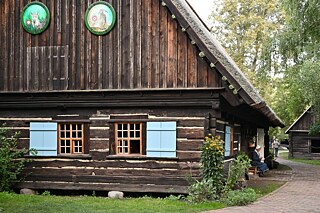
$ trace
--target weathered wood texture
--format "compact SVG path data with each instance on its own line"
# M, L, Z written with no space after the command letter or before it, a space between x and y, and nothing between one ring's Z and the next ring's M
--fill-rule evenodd
M291 132L289 136L289 157L294 158L313 159L315 159L320 160L320 153L312 153L311 146L311 140L320 140L320 136L310 136L306 131L305 133L301 132Z
M305 131L309 131L310 128L313 123L314 125L315 120L316 120L314 115L310 112L312 111L307 111L292 127L290 130L291 131L301 131L299 130Z
M192 45L187 35L183 33L177 21L171 18L167 8L162 6L160 0L145 1L139 0L135 1L129 0L110 0L117 14L117 21L113 30L105 36L95 36L86 29L84 22L85 11L91 3L97 1L87 0L80 1L70 0L40 1L48 7L51 14L51 21L48 29L39 35L32 35L23 30L20 19L22 11L27 2L23 0L0 1L0 21L1 25L0 38L0 91L8 92L15 91L34 91L73 90L122 89L145 88L181 88L208 87L219 86L218 74L208 66L207 62L198 56L199 51L196 46Z
M116 159L100 161L85 160L50 158L52 159L34 159L33 162L27 164L21 176L26 176L23 182L15 187L25 187L37 189L48 189L93 190L104 191L117 190L129 192L153 192L176 193L186 193L186 188L189 184L186 180L186 176L190 175L196 178L199 178L199 164L190 162L181 162L173 160L165 160L135 159L137 160Z

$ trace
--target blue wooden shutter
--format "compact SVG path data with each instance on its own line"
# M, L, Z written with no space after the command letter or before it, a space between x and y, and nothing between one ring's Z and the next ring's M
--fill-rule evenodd
M176 122L147 122L147 156L150 157L176 157Z
M57 154L57 123L31 122L30 125L30 148L37 150L37 156L56 156Z
M226 126L225 133L225 156L230 156L231 154L231 128L230 126Z

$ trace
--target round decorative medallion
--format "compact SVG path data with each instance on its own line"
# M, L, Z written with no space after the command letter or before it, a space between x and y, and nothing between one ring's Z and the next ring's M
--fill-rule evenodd
M90 32L96 35L104 35L106 34L114 27L116 19L116 14L114 9L109 3L101 1L94 3L90 5L85 14L85 23Z
M43 32L48 26L50 21L50 14L48 9L43 3L37 2L31 2L24 7L21 18L21 22L23 27L28 33L35 34L39 34Z

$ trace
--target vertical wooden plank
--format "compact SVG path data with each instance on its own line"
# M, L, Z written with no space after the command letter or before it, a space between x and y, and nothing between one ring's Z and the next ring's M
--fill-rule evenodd
M160 87L165 88L167 87L166 81L166 77L168 61L168 37L167 33L168 27L168 12L166 7L161 6L160 11L160 44L161 42L160 49L160 62L159 66L160 72Z
M4 74L3 72L4 78L4 91L8 91L8 80L9 82L8 73L8 61L9 57L8 55L9 49L10 39L10 35L8 35L9 31L8 27L9 25L9 19L10 21L9 14L9 2L7 1L3 1L5 2L4 11L4 20L3 20L5 24L3 29L5 29L4 32L4 42L5 46L4 51L4 70L3 68Z
M45 91L46 89L47 82L48 76L46 74L46 54L47 56L46 52L47 48L44 46L42 46L40 50L41 50L40 53L41 71L41 79L40 90Z
M64 65L65 72L65 76L64 89L67 90L68 90L69 73L68 72L69 68L68 64L69 66L69 46L67 45L66 44L65 49Z
M208 65L206 61L198 56L197 59L197 85L195 86L200 87L206 87L208 82L207 81L207 67Z
M70 8L69 6L70 2L69 0L65 0L63 6L64 4L64 11L65 11L64 19L63 23L65 23L62 32L64 36L63 44L66 45L66 50L65 67L65 74L66 78L65 85L65 90L68 90L70 87L70 71L69 67L70 63L69 57L70 51L69 38L70 40L70 12Z
M170 88L175 88L177 85L177 23L173 20L170 18L168 18L168 59L169 65L168 63L167 80L167 87Z
M24 38L24 31L23 27L20 27L19 40L19 49L20 47L19 54L19 91L23 91L25 90L24 83L24 68L25 58L25 54L24 49L25 51ZM21 15L24 7L24 4L22 0L20 0L20 13ZM1 19L0 22L2 22ZM1 43L1 38L0 41Z
M14 58L15 54L14 50L15 38L14 21L15 22L14 16L15 8L15 1L9 1L12 2L8 5L10 5L9 10L10 11L9 16L9 26L8 31L10 34L9 39L10 43L8 43L10 46L10 51L8 71L9 77L8 88L9 92L11 90L13 90L14 74Z
M62 30L60 29L62 29L61 26L62 17L61 15L62 13L61 8L62 10L61 0L57 0L56 4L57 4L56 18L57 26L57 30L58 36L60 35L61 37L61 34L60 34Z
M13 86L12 91L19 91L19 50L19 46L20 22L20 4L19 0L15 0L15 5L14 20L13 24L14 30L14 44L15 42L14 49L14 63L13 67L14 66L13 70L14 70L13 82Z
M129 77L130 73L129 69L130 63L130 28L130 0L124 0L123 2L122 0L121 13L122 21L120 27L121 25L121 50L120 54L121 60L121 64L119 76L120 78L120 83L119 88L126 88L126 89L130 87L130 82Z
M87 59L86 68L86 88L89 89L90 87L91 78L92 66L92 48L91 44L93 36L89 30L86 30L86 61ZM86 9L90 6L91 2L92 4L91 0L90 0L87 2Z
M98 38L98 76L97 80L98 85L98 89L102 89L103 87L103 82L102 65L102 38L100 35Z
M122 36L122 23L124 15L122 12L122 1L118 1L118 15L119 13L118 19L120 20L118 20L120 24L117 26L119 26L118 31L118 42L117 40L118 48L118 53L117 57L118 61L117 72L117 81L116 88L121 88L121 84L122 64L122 40L121 42Z
M186 87L186 81L187 75L186 77L187 71L187 36L186 34L181 31L183 30L178 29L178 60L177 64L178 68L177 81L177 87L179 88Z
M101 59L102 75L102 89L108 89L109 79L109 52L111 52L112 51L109 46L110 34L111 33L110 31L107 35L102 37L102 49L101 53L102 53ZM108 2L111 4L112 6L112 2Z
M77 88L76 82L77 83L76 78L77 80L76 71L76 53L77 49L76 44L76 0L72 0L72 8L71 12L72 20L71 18L72 30L71 47L72 51L71 58L71 73L72 79L71 77L72 86L71 90L76 90Z
M159 61L159 55L160 41L159 43L160 37L159 32L160 28L159 23L160 25L159 15L159 11L160 1L152 1L152 80L151 84L152 88L159 88L160 84Z
M108 63L109 74L108 79L108 88L111 89L115 88L114 85L115 76L116 70L115 70L117 66L115 65L116 59L116 50L117 50L116 46L117 38L116 40L117 31L119 28L119 14L118 12L116 2L117 4L117 0L115 0L111 2L116 11L117 16L116 25L115 25L113 30L108 34L109 38L108 44L109 48L108 54L109 52Z
M135 47L136 45L135 52L135 72L134 79L136 82L135 88L141 88L141 82L142 62L142 57L141 59L142 51L142 28L141 24L142 18L142 0L136 0L136 4L132 6L136 8L135 13L136 11L135 18L136 16L135 22L136 28L135 26L136 34L136 42Z
M146 87L149 88L153 87L152 86L152 48L152 1L147 1L147 24L147 51L146 49L147 55L147 74L148 78L147 79L147 83Z
M26 90L29 91L31 90L32 81L30 80L32 79L31 72L31 62L32 56L31 58L32 52L32 51L31 47L28 47L27 50L27 75L26 73L27 86Z
M196 79L197 61L197 54L196 56L197 51L196 47L190 43L188 42L188 77L188 85L189 89L190 87L192 88L196 87Z
M85 86L85 69L84 65L85 61L85 54L84 50L85 42L84 44L85 36L84 38L85 32L85 28L83 18L81 18L85 16L85 4L82 0L80 3L81 8L80 6L79 8L80 10L79 17L78 15L76 20L78 23L80 19L80 32L81 32L79 36L78 42L80 41L80 78L81 90L86 89Z
M4 26L4 19L5 21L4 12L4 8L5 4L4 1L0 1L0 29L5 29ZM0 70L4 70L4 51L0 51ZM3 39L4 30L1 30L0 33L0 43L3 50L5 50L5 43ZM3 92L4 86L4 75L0 75L0 90L2 90Z
M130 0L130 6L129 4L130 10L130 23L129 27L130 31L130 42L129 59L129 78L130 84L129 88L133 89L134 87L134 50L135 46L134 41L134 17L134 7L136 6L133 0Z

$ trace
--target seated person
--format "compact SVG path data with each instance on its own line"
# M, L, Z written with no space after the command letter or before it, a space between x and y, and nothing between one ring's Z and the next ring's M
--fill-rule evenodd
M266 163L261 162L261 160L263 160L261 156L260 158L260 152L261 148L258 144L255 150L252 155L252 159L251 164L253 166L257 166L258 170L261 174L263 174L267 171L269 170Z

